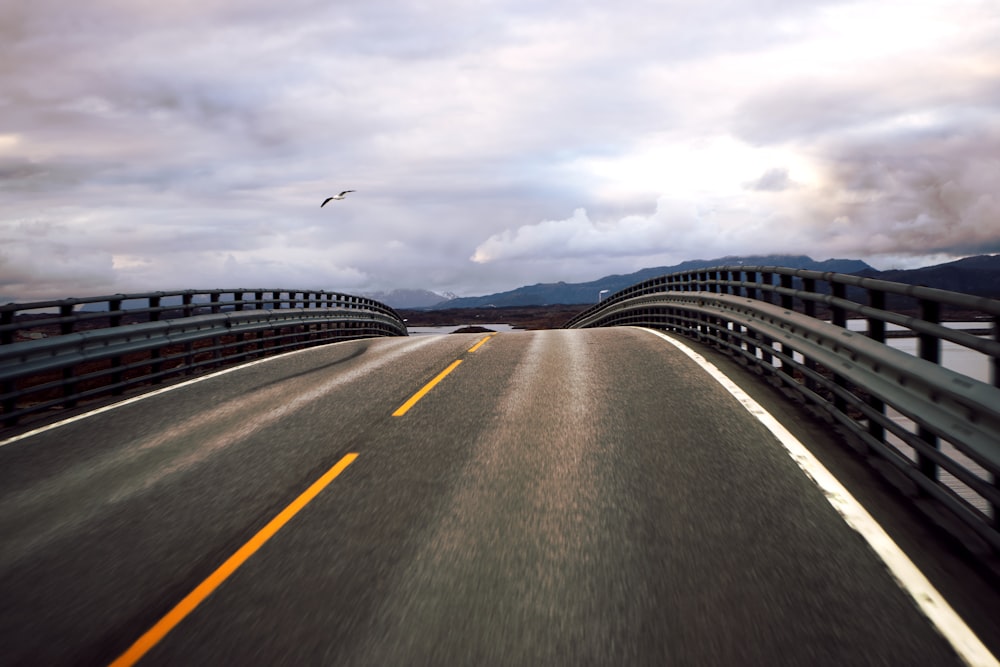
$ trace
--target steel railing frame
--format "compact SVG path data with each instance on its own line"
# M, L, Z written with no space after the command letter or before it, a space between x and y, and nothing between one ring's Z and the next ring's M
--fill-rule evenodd
M199 370L234 364L250 359L334 341L379 336L406 336L406 325L395 310L371 299L338 293L239 289L126 294L0 306L0 418L5 426L13 426L26 417L58 408L73 407L81 401L103 395L117 395L137 385L157 384L172 376L190 375ZM49 316L40 316L39 311L55 311ZM78 310L92 304L93 310Z
M874 457L885 461L913 482L917 497L947 509L996 552L1000 553L1000 395L1000 300L842 274L776 267L727 266L661 276L626 288L571 319L564 327L640 326L672 331L720 349L754 366L820 409ZM940 366L942 340L982 353L991 361L992 385ZM941 314L946 307L974 311L987 318L989 338L941 325ZM917 356L886 346L887 324L894 324L916 335L919 341ZM939 480L944 470L985 501L985 507L970 501ZM867 332L850 331L845 324L849 313L867 320ZM966 462L941 450L946 442L986 472L973 471ZM913 431L891 417L890 408L912 422ZM901 314L907 300L918 315ZM910 448L912 458L900 445Z

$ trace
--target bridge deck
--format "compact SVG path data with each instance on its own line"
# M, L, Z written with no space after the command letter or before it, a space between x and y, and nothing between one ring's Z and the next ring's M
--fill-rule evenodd
M633 329L599 329L387 339L341 343L264 361L0 446L0 663L99 664L116 658L204 581L216 585L142 656L143 664L788 664L962 664L867 544L843 520L767 429L685 355L650 332ZM992 649L997 651L998 594L906 510L882 501L885 492L819 428L757 387L756 392L866 504L880 504L873 512ZM282 515L281 528L257 541L254 553L219 579L218 567ZM321 478L326 484L311 498L300 495ZM340 462L339 476L325 475Z

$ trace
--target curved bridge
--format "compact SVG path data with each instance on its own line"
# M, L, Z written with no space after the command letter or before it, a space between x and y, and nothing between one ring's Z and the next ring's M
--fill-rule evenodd
M787 400L730 357L664 332L631 326L475 335L364 338L304 348L199 375L83 413L71 407L62 422L9 427L0 439L0 661L11 664L596 664L996 664L1000 595L987 572L959 551L845 453L843 437ZM808 368L800 352L765 343L758 331L753 357L769 357L777 380L790 373L775 362L783 354ZM734 340L736 327L674 311L673 318L696 317L693 334ZM625 313L628 297L601 304ZM689 326L681 318L657 328Z
M567 327L646 326L676 332L720 349L775 379L812 406L816 406L859 447L906 476L919 494L930 498L960 519L995 551L1000 552L1000 364L1000 301L928 288L840 274L773 267L731 266L659 277L622 290L568 322ZM942 366L942 341L979 354L982 365L990 368L992 386ZM917 357L886 346L887 324L898 327L893 333L910 334L919 338ZM978 319L978 331L965 331L942 325L942 314L951 309ZM864 319L866 331L854 332L847 327L848 315Z

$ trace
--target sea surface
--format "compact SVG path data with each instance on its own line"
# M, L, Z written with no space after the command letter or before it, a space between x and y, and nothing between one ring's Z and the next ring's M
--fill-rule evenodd
M485 323L473 322L461 324L444 326L422 326L408 327L408 334L413 335L444 334L449 334L464 327L474 326L483 327L498 332L507 332L516 330L510 324L500 323Z
M942 366L984 383L993 383L991 357L948 341L941 341L941 362ZM941 468L938 472L939 480L971 506L992 517L996 510L990 506L988 501L948 471ZM959 463L967 470L988 483L994 483L989 472L960 451L951 443L942 439L938 445L942 452ZM918 356L918 339L914 337L891 338L886 341L890 346L913 355ZM887 442L913 461L917 460L917 453L893 434L887 434ZM913 433L917 432L917 426L913 421L889 407L886 413L894 422ZM945 322L946 326L959 329L981 329L989 326L989 322ZM848 320L848 328L855 331L864 331L867 326L865 320ZM887 330L899 330L903 328L888 324Z
M949 369L963 374L982 382L991 383L990 357L948 341L942 341L941 348L941 365ZM914 337L890 338L885 342L892 347L916 356L918 355L918 339ZM977 321L967 322L945 322L944 325L956 329L981 329L989 326L989 322ZM848 320L848 328L854 331L865 331L867 325L865 320ZM886 331L899 331L904 329L896 325L889 324Z

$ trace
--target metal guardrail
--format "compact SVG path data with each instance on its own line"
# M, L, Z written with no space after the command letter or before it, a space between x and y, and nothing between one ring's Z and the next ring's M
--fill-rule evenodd
M338 293L240 289L228 290L158 292L0 305L0 422L11 427L27 417L77 405L81 401L104 395L117 395L136 385L160 383L168 378L332 341L379 336L406 336L406 325L394 309L371 299Z
M662 276L625 288L568 321L565 328L631 325L655 328L691 337L735 356L821 409L826 418L836 424L873 460L887 462L912 482L912 495L919 505L945 508L998 555L1000 548L1000 300L843 274L776 267L727 266ZM990 367L990 384L941 366L943 340L979 354ZM957 311L983 321L977 332L957 330L941 324L944 313ZM886 346L886 339L902 331L918 338L916 355ZM846 323L850 314L866 321L866 331L851 331Z

